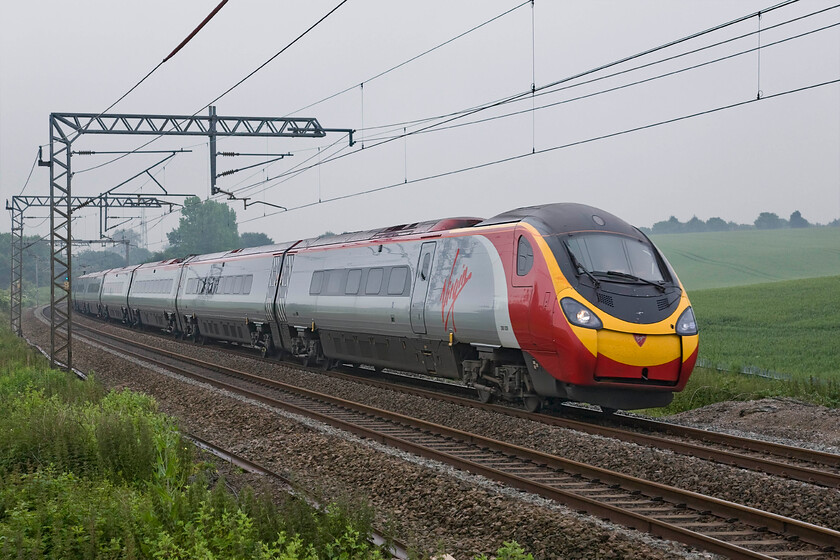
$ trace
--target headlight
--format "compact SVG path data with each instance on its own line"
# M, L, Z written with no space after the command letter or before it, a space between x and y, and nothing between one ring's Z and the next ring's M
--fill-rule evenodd
M677 334L682 335L694 335L698 334L698 330L694 314L691 307L688 307L681 315L678 320L675 329Z
M564 313L569 322L576 326L595 329L599 329L603 326L601 320L592 312L586 307L574 299L568 298L563 298L560 303Z

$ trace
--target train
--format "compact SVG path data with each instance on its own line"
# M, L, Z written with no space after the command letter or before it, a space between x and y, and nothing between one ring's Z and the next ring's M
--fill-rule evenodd
M455 217L167 260L85 274L73 281L74 310L139 328L153 329L197 342L217 341L255 348L266 354L295 358L308 366L327 368L348 364L416 373L456 381L475 390L480 401L513 401L532 411L566 401L589 403L607 412L665 406L685 387L698 356L699 340L696 318L685 290L665 256L642 231L606 211L578 203L555 203L514 209L489 218Z

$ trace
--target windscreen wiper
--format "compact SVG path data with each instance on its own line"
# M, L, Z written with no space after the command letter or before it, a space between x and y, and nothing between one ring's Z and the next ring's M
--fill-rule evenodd
M592 282L596 290L600 288L600 281L587 269L582 265L574 254L569 245L564 241L563 243L572 262L579 274L581 272L585 274Z
M630 280L641 283L648 284L654 286L658 289L663 292L665 291L665 287L663 282L657 282L647 279L643 278L627 273L619 271L610 270L605 273L598 273L600 274L604 274L607 276L611 276L618 277Z

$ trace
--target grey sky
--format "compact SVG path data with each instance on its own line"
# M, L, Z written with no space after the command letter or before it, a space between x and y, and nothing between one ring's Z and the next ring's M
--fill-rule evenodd
M773 30L770 26L834 5L822 0L804 0L761 17L761 60L755 52L644 84L512 117L398 140L374 148L375 137L402 130L402 125L358 132L366 147L348 148L338 133L319 140L296 139L220 141L219 150L296 154L284 161L219 180L222 189L241 189L304 163L328 159L338 151L351 155L293 177L247 188L244 192L258 200L293 207L586 140L751 99L761 90L766 98L741 107L470 171L283 213L258 205L245 211L241 202L232 203L243 231L260 231L280 240L457 215L489 216L522 205L564 201L591 203L644 227L673 215L684 221L694 215L749 223L763 210L787 217L797 209L810 221L826 223L840 216L840 87L836 84L775 98L778 93L840 78L840 25L775 47L772 42L840 21L840 8ZM295 114L299 108L361 82L519 4L514 0L396 2L351 0L305 38L216 104L219 115L316 117L324 127L364 129L445 114L529 90L534 75L537 87L771 6L775 2L688 1L568 2L536 0L533 16L530 4L392 73L354 90ZM20 193L40 144L47 144L49 112L101 112L168 54L215 6L218 0L118 2L102 0L15 2L0 0L0 188L3 200ZM191 114L230 87L336 5L338 1L230 1L188 45L111 112ZM643 70L485 112L450 123L455 124L566 100L753 48L760 40L754 36ZM208 146L193 138L163 138L148 149L193 148L193 153L176 156L156 177L171 191L209 195ZM74 156L73 195L88 196L105 191L163 157L137 154L95 171L79 172L109 159L105 156ZM752 20L617 68L621 70L757 30L759 21ZM90 136L73 143L74 150L133 149L150 138ZM161 219L148 212L150 250L160 249L178 216ZM74 223L74 237L89 238L98 235L98 214L88 211ZM48 171L37 167L24 194L48 194ZM219 171L258 162L259 158L219 158ZM26 221L26 234L46 234L47 224L38 219ZM136 181L122 191L156 193L149 181ZM5 211L0 230L9 231L10 219ZM26 215L47 216L42 209Z

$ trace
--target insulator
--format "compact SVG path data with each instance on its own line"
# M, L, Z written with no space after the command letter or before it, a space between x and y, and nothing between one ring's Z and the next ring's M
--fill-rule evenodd
M216 178L220 178L226 176L231 175L239 171L239 169L232 169L219 173Z
M237 156L240 154L233 152L220 152L217 154L221 156L232 157Z

